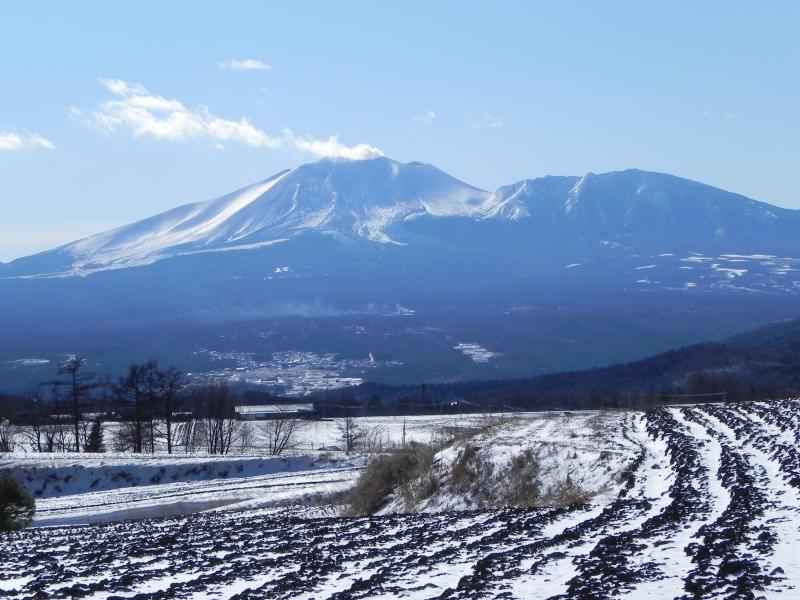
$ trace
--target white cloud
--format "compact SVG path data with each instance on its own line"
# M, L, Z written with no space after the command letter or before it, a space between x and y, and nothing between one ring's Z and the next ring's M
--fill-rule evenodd
M437 117L436 113L432 110L427 111L414 115L411 117L413 121L419 122L427 124L433 121Z
M379 148L366 144L359 144L349 147L339 142L337 136L331 136L325 140L320 140L309 138L300 138L295 136L288 128L283 131L283 136L286 141L298 149L321 157L338 158L345 158L355 160L361 160L380 157L384 154Z
M14 150L27 149L44 148L50 150L54 150L55 146L51 141L40 135L29 131L23 131L19 133L15 132L0 132L0 150Z
M114 79L100 79L101 84L116 97L101 101L95 109L87 113L73 107L71 111L72 116L87 125L110 135L121 129L128 129L134 137L148 137L161 140L178 141L193 139L204 139L210 142L217 148L227 143L238 143L257 148L277 149L283 147L294 148L321 157L338 157L356 159L369 158L383 155L380 150L365 143L350 147L339 142L336 135L322 140L296 137L288 128L278 135L272 135L255 126L245 116L236 121L214 116L206 106L191 109L178 100L169 99L153 94L143 86Z
M231 70L242 70L246 71L255 70L268 70L272 67L260 60L250 58L252 59L228 59L217 63L218 69Z
M223 119L213 115L204 105L192 110L180 102L152 94L143 86L113 79L100 79L101 84L116 97L104 100L89 114L72 107L71 114L86 124L110 134L121 128L129 129L135 137L150 137L163 140L180 141L195 138L206 138L216 142L237 142L256 147L276 148L282 144L280 139L269 135L254 126L245 117L236 121Z
M472 114L467 116L467 120L473 128L477 129L486 128L496 129L504 126L505 124L501 118L489 113L485 113L476 115Z

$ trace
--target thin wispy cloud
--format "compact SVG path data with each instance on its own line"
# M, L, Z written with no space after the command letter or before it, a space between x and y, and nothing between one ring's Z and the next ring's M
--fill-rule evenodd
M295 136L288 127L277 134L270 134L257 127L246 116L236 120L226 119L215 115L205 106L190 108L180 101L163 97L152 93L146 87L116 79L100 79L100 83L115 97L100 102L95 109L85 112L75 107L70 108L73 118L108 135L114 134L121 130L128 130L136 138L150 138L175 142L199 139L209 141L216 149L223 149L226 143L236 143L255 148L270 149L292 148L321 157L361 159L383 156L382 150L367 144L347 146L339 142L335 135L325 139L317 139Z
M43 148L43 149L54 150L55 146L50 140L36 133L25 130L20 132L8 131L0 131L0 151L4 150L7 151Z
M487 113L484 116L486 126L490 128L498 128L503 127L504 123L503 120L498 117L492 115Z
M431 123L437 116L433 110L430 110L417 114L416 114L411 117L412 121L427 124Z
M711 111L701 111L701 116L711 119L718 120L730 121L734 119L734 115L731 112L719 113Z
M267 70L271 69L271 65L267 64L260 60L250 58L248 59L229 59L221 61L216 64L218 68L224 70L250 71L257 70Z

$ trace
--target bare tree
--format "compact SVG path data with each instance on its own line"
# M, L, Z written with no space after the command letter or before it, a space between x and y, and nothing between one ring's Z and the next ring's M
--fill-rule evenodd
M39 451L46 452L65 452L71 444L68 444L69 415L64 412L63 402L59 392L60 381L55 380L41 384L49 386L52 394L49 404L42 399L36 400L38 408L37 413L34 418L34 434Z
M157 439L165 441L167 452L172 454L175 437L174 424L174 412L179 403L184 383L182 374L172 367L162 372L154 359L141 364L131 365L126 376L121 378L114 389L123 414L124 421L133 425L122 430L122 438L118 438L117 446L131 445L134 452L155 452Z
M342 441L345 451L349 453L358 447L361 443L365 435L356 418L351 416L347 416L337 422L337 427L339 434L339 439Z
M23 436L27 439L29 447L35 452L43 452L44 445L43 442L44 433L48 420L48 415L43 403L40 398L38 393L34 392L29 392L28 397L31 408L28 418L28 426L22 429Z
M179 399L181 391L184 385L183 374L174 368L171 367L165 371L159 371L158 376L158 385L160 405L160 411L164 420L165 428L164 436L166 440L168 454L171 454L173 450L173 438L174 434L173 427L173 414Z
M200 430L205 442L206 449L209 454L228 454L237 446L241 447L245 446L249 429L242 421L236 420L234 409L235 399L226 383L216 383L195 388L193 395L196 414L201 415L197 426Z
M0 420L0 453L5 453L12 452L15 448L15 438L16 428L8 419Z
M124 423L131 424L120 428L120 435L117 440L117 448L126 447L128 443L126 436L130 438L130 449L135 453L142 453L144 445L145 407L147 390L143 372L140 366L134 364L129 367L128 373L120 379L115 388L117 399L119 403Z
M98 385L94 382L95 375L91 373L81 372L86 360L78 356L71 356L59 366L58 373L66 376L66 380L60 384L67 387L71 413L74 429L74 446L75 452L80 452L81 446L80 426L82 418L83 405L88 398L88 393Z
M67 444L66 423L57 417L39 422L30 428L25 428L26 436L29 440L35 440L35 444L31 443L32 447L39 452L46 452L65 451Z
M112 430L112 434L111 441L113 450L117 452L136 452L137 442L136 424L132 421L120 421L116 428Z
M269 454L274 456L278 456L282 454L287 450L293 449L297 446L299 434L301 430L302 423L299 419L286 417L274 419L260 423L259 428L262 435L266 440Z
M141 381L143 388L143 417L146 423L146 427L148 435L147 438L150 453L155 453L155 435L156 425L155 420L159 402L159 396L158 392L160 376L156 360L149 360L139 366L139 372Z
M43 422L39 421L37 415L32 415L30 424L22 429L23 436L27 439L28 445L33 452L43 452L43 433L45 425Z
M88 443L91 436L91 432L93 425L93 420L82 419L80 423L80 436L79 440L80 446L86 453L85 447L86 448Z
M105 374L97 381L96 406L102 418L107 419L108 415L112 408L114 397L115 385L110 375Z
M384 448L384 430L378 426L364 428L363 435L363 444L362 444L368 453L374 453L383 452Z

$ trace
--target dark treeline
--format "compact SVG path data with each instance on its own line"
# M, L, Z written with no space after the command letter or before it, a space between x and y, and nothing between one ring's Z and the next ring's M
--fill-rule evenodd
M800 353L767 345L756 347L721 344L703 344L683 348L638 361L582 371L550 374L528 379L460 382L412 386L392 386L370 383L354 388L316 395L317 410L330 416L376 414L421 414L432 413L519 410L567 410L617 408L644 409L661 404L731 400L736 401L799 396L800 392Z
M721 376L705 371L697 371L691 375L685 385L671 388L628 389L611 391L578 389L567 391L532 391L507 381L498 384L496 389L481 389L487 382L475 382L475 389L468 383L420 386L414 389L402 387L402 394L398 396L398 388L368 383L365 390L351 389L318 395L314 401L315 413L328 417L450 414L484 412L506 412L562 410L628 409L643 410L664 404L699 403L731 400L764 399L772 395L752 390L735 377Z
M204 450L213 454L226 454L245 441L246 429L237 419L235 407L242 404L277 403L286 401L256 390L238 394L225 383L190 383L183 373L172 367L162 369L154 360L131 365L125 374L116 378L98 375L89 371L82 357L71 357L58 366L55 376L23 395L0 394L0 453L14 450L14 431L26 437L26 448L36 452L71 451L76 452L102 452L108 447L116 451L143 453ZM110 422L118 424L109 433L104 425Z

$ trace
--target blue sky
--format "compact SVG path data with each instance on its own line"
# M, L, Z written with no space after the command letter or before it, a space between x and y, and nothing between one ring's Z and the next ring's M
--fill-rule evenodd
M795 182L800 156L800 2L405 2L392 4L373 2L194 2L1 2L0 89L0 260L9 260L186 203L215 197L289 167L327 155L368 156L380 151L399 161L427 161L472 184L489 190L525 177L605 171L636 167L692 178L782 206L800 208Z

